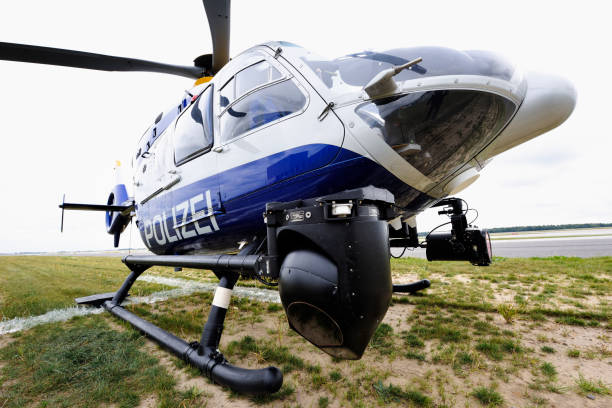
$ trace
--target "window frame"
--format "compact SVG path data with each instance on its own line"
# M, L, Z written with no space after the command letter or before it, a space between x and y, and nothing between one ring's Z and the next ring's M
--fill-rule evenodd
M233 101L225 107L221 107L220 98L217 98L217 105L220 111L215 117L219 122L218 140L220 145L226 145L268 127L302 114L308 107L310 103L310 96L305 87L299 81L295 80L295 76L290 73L282 64L274 63L269 58L262 58L262 59L250 64L233 74L218 91L219 96L222 89L229 83L234 80L237 74L263 61L267 62L275 68L281 73L281 78L256 87L248 91ZM303 104L302 108L292 113L240 134L224 141L222 140L223 134L221 127L220 129L221 118L225 113L237 103L257 92L264 89L281 83L287 81L291 81L296 88L301 92L305 99L305 103Z
M192 153L177 162L176 155L175 141L177 136L176 133L176 127L179 121L186 112L190 112L190 108L193 109L199 102L201 97L210 89L212 100L208 109L210 114L205 116L214 121L215 117L213 108L214 104L214 84L211 84L202 91L194 102L183 110L179 116L176 119L174 126L173 142L172 146L173 150L173 158L175 166L178 167L198 157L211 151L215 143L215 128L214 123L210 126L212 131L211 138L211 143L207 146Z
M269 60L262 56L261 59L251 63L243 68L235 72L223 85L219 87L219 95L223 90L230 82L234 81L234 95L236 92L236 82L235 84L236 76L242 72L254 66L263 62L267 62L271 66L277 70L281 75L281 77L273 81L267 82L265 84L257 86L249 90L232 101L225 107L221 107L219 103L221 110L218 116L219 117L235 103L250 94L259 89L263 89L264 87L279 83L292 77L292 75L285 70L274 64Z

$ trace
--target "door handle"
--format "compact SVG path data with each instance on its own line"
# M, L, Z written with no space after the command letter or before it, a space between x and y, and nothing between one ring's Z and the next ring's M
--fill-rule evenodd
M222 146L218 146L214 148L213 147L213 151L219 153L224 151L224 147Z

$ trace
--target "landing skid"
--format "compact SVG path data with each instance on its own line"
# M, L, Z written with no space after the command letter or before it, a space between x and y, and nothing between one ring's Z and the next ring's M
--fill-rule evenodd
M428 288L432 285L428 279L424 279L419 281L418 281L407 284L393 285L393 293L404 293L413 294Z
M127 256L122 260L131 270L130 274L117 292L94 295L76 299L77 303L102 307L115 316L128 322L145 335L178 357L197 368L214 382L240 393L273 393L279 390L283 381L282 371L275 367L269 367L262 369L245 369L230 365L218 348L233 287L241 273L253 272L257 269L261 257L256 255L220 255L218 256ZM218 277L219 281L208 317L203 329L200 341L190 343L139 317L121 306L132 286L140 275L153 265L196 268L201 269L212 269Z

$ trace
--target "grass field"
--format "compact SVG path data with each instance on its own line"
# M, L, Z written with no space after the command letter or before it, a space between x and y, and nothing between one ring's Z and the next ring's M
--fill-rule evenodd
M0 260L0 320L41 314L54 309L74 305L74 298L99 293L117 290L126 276L126 268L118 258L93 257L89 258L77 257L38 257L2 256ZM137 281L130 293L137 295L145 295L167 288L160 285Z
M63 323L43 325L21 332L0 336L0 407L102 406L107 407L196 407L200 406L349 407L391 406L435 407L470 407L493 406L520 407L612 407L612 257L596 258L497 259L491 267L479 268L463 263L431 263L418 259L392 260L393 282L402 283L428 277L433 285L420 296L395 296L383 323L379 326L364 357L358 361L339 361L329 357L289 330L281 305L234 297L229 309L221 349L231 363L248 367L279 366L286 379L280 392L267 397L244 397L213 385L194 370L143 338L128 325L105 314L80 317ZM0 257L0 311L6 318L38 314L71 304L73 297L112 290L119 286L127 271L117 258L23 257ZM212 299L210 292L154 303L127 306L137 314L190 341L198 339ZM214 276L208 271L186 270L177 273L169 268L153 268L149 274L202 281L214 281ZM141 282L133 292L144 295L167 287ZM239 281L242 286L259 286L253 281Z

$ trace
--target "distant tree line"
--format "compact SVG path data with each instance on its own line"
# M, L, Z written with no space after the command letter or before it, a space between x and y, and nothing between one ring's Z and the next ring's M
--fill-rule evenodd
M612 223L585 223L581 224L572 224L550 225L521 226L491 228L487 230L492 233L505 232L518 232L529 231L552 230L575 229L589 228L612 227Z

